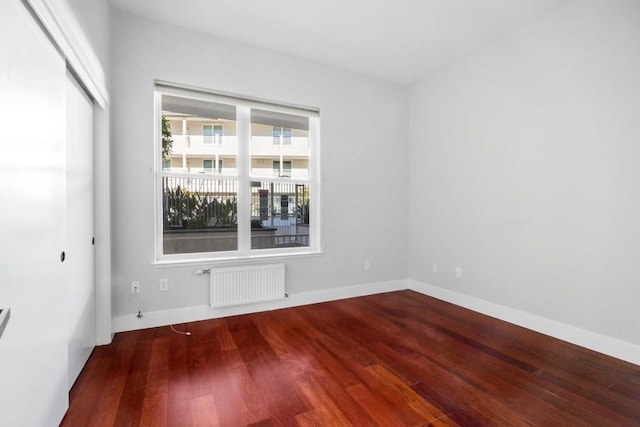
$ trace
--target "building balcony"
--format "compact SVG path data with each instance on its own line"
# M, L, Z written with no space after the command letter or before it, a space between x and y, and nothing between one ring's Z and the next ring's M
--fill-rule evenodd
M252 136L251 141L251 155L254 156L266 157L283 155L287 157L308 158L309 154L309 137L298 137L294 136L287 139L282 138L276 143L273 142L278 140L271 136Z
M194 167L190 167L190 166L185 168L181 167L163 167L163 172L182 173L188 173L208 175L237 175L237 168L222 168L221 170L211 169L213 168Z
M237 137L234 135L214 135L210 136L196 135L173 135L172 155L205 156L212 156L216 154L223 156L236 156L238 148ZM287 157L304 158L308 158L309 154L309 148L308 137L292 137L287 140L283 140L278 144L274 144L274 138L270 136L253 136L251 139L251 156L272 157L276 158L281 155Z
M210 136L196 135L173 135L172 155L205 155L212 156L216 154L224 156L235 156L237 152L237 136L214 135Z
M309 171L305 168L284 169L281 176L280 172L271 168L251 168L251 176L260 178L265 177L271 178L276 177L281 177L294 179L309 179ZM169 168L163 168L163 172L182 173L196 173L211 177L217 175L237 175L237 168L223 168L219 171L212 169L197 167L187 167L186 169L181 167L171 167Z
M252 167L251 172L252 177L267 177L276 178L280 177L284 178L301 179L309 179L309 170L306 168L301 168L283 169L282 171L276 170L272 168L266 168Z

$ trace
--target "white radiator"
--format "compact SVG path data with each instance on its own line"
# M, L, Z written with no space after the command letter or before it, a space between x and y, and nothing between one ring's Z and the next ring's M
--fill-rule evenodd
M285 264L273 264L271 265L260 265L222 268L210 268L210 306L216 308L283 299L285 298Z

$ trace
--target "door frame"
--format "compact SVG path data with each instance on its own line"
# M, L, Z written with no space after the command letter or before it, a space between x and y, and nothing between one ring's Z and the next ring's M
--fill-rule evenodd
M109 95L106 84L105 73L98 58L81 26L66 2L51 0L23 0L31 9L34 16L64 57L68 67L94 100L94 199L96 315L96 345L109 344L113 335L111 324L111 250L109 168L110 163L109 152Z

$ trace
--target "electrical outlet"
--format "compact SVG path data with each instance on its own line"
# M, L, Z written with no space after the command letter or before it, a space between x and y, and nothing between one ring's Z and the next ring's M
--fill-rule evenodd
M135 282L131 282L131 294L139 294L140 292L140 282L138 281L133 281Z
M168 291L168 279L160 279L160 283L159 287L160 291Z
M432 272L434 273L438 273L438 265L437 263L433 263L432 266Z
M456 278L462 278L462 269L459 267L458 266L455 270L455 274Z
M367 260L365 260L364 263L364 270L370 270L370 262Z

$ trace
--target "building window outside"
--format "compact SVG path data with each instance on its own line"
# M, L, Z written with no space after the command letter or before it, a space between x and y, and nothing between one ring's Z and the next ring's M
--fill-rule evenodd
M213 125L213 134L215 143L222 144L223 127L222 125Z
M274 126L272 130L273 140L273 145L291 145L292 129L290 128L279 126Z
M276 177L291 177L291 161L283 161L282 164L282 169L281 166L281 162L279 161L273 161L273 176Z
M213 125L209 124L205 124L202 126L203 130L202 132L203 136L203 143L206 144L212 144L213 142L213 136L214 134L213 129Z
M171 160L169 159L162 159L162 170L169 171L171 168Z
M215 124L203 124L203 144L211 144L215 143L218 144L222 143L223 125Z
M319 113L316 109L293 107L202 91L193 92L184 88L164 84L156 86L156 117L184 117L195 122L213 119L224 124L202 124L204 143L201 149L174 144L172 155L192 164L200 157L204 174L195 171L172 172L161 165L157 172L158 203L156 260L166 262L202 259L222 259L269 255L287 255L319 251L319 206L317 157L319 138ZM222 137L225 130L225 144L212 146ZM296 175L292 176L292 162L296 158ZM156 155L161 155L160 137ZM285 151L281 150L282 145L291 146Z
M217 161L214 159L203 159L203 171L206 173L222 173L223 161L222 159L218 159Z

